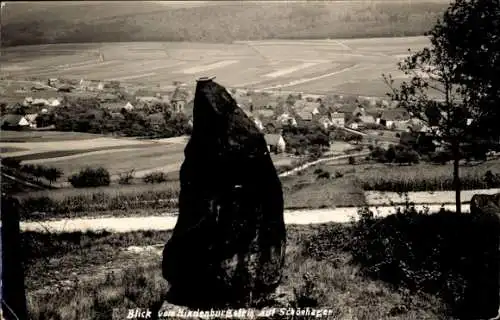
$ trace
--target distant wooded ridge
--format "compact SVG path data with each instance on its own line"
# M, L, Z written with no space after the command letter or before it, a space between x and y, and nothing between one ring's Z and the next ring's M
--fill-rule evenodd
M229 2L210 2L206 4L188 4L183 8L179 3L135 2L83 2L74 3L56 2L7 3L2 14L2 46L59 43L154 41L183 41L224 43L241 40L291 39L354 38L411 36L422 35L430 29L448 6L448 1L406 1L357 1L311 2L269 2L265 3L241 2L237 4Z

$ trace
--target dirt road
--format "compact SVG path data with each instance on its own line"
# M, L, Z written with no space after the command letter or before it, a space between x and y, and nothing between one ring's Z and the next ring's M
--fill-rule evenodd
M21 230L26 231L51 232L55 233L83 231L93 231L106 230L112 232L127 232L143 230L170 230L174 228L178 217L174 214L162 216L110 218L87 218L40 222L21 222ZM285 211L284 215L286 224L318 224L331 222L342 223L347 223L357 216L357 207L350 208L316 209ZM372 207L372 211L378 212L377 216L386 216L394 213L394 207ZM429 205L430 212L436 212L442 207L439 205ZM462 205L462 212L469 212L469 205ZM450 210L454 210L454 205L445 205L444 208ZM422 209L423 205L416 205L417 209Z
M369 155L369 152L363 152L359 153L356 153L344 155L339 155L331 157L326 158L322 158L314 161L308 162L300 166L288 171L279 174L280 177L283 177L291 175L303 170L304 170L312 166L320 163L333 161L336 160L346 159L350 157L363 157Z

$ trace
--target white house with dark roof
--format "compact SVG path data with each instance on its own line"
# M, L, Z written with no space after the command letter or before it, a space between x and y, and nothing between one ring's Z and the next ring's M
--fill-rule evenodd
M295 118L289 113L287 112L285 112L283 113L277 117L277 121L281 124L284 125L288 125L297 126L297 122Z
M280 153L285 152L286 148L286 143L282 135L278 134L266 134L264 137L269 151L271 152Z
M49 106L53 107L57 107L61 105L61 101L57 98L49 98L48 101L49 102Z
M124 105L126 106L123 106L124 109L128 111L130 111L134 109L134 107L130 102L126 102L128 103Z
M37 124L36 120L38 116L37 112L32 114L27 114L23 117L28 121L30 127L33 128L37 128Z
M317 102L310 102L303 100L297 100L294 105L294 109L298 112L305 111L303 112L308 112L314 115L318 114L320 113L319 108L320 110L321 103Z
M410 120L410 116L407 110L398 108L400 109L396 109L384 110L382 113L380 117L379 123L387 127L388 128L399 127L403 127L405 126L407 121Z

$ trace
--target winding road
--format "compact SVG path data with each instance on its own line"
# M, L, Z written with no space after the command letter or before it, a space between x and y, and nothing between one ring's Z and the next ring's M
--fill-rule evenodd
M330 157L325 158L321 158L310 162L308 162L291 170L279 174L280 177L283 177L291 175L303 170L304 170L312 166L320 163L332 161L337 160L346 159L350 157L364 157L370 154L370 152L359 152L361 153L356 153L344 155L338 155Z

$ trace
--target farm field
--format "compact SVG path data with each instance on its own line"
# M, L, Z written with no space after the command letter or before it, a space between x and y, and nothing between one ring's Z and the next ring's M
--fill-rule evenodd
M355 178L364 190L388 191L399 192L424 191L444 191L453 190L452 175L452 165L437 165L423 163L410 166L386 165L381 164L363 165L355 168L355 172L352 173ZM460 174L463 190L482 189L487 189L488 187L484 179L486 172L500 173L500 160L492 160L480 164L460 167Z
M290 40L242 41L229 44L221 44L186 42L149 42L86 44L58 44L11 47L4 50L0 77L12 79L22 79L28 76L42 78L62 77L75 79L118 80L125 82L158 84L162 86L170 85L176 80L195 87L195 78L209 74L217 77L218 82L229 88L243 88L257 90L268 90L301 91L313 94L338 93L378 96L384 96L387 89L381 78L381 73L392 73L397 82L403 75L397 71L397 63L406 55L408 49L419 50L429 43L426 37L398 37L394 38L323 40ZM105 61L100 62L97 53L103 54Z
M111 175L115 175L129 171L134 169L136 177L140 177L152 171L160 170L166 172L178 171L184 157L183 151L185 146L180 144L165 144L151 144L137 148L132 148L125 146L112 150L90 151L86 148L84 153L53 158L45 158L25 161L22 163L31 164L45 164L62 169L66 177L86 167L97 167L102 166L109 170Z
M93 167L102 166L109 170L112 175L112 179L116 179L118 174L135 169L136 177L141 177L150 172L158 170L166 172L174 172L178 170L183 159L183 152L185 145L185 137L178 137L170 139L150 140L141 140L130 138L114 138L105 136L67 132L7 132L4 141L19 141L17 142L0 142L0 148L3 148L2 157L10 157L21 160L23 164L44 164L56 167L62 170L64 174L62 181L72 174L88 166Z
M350 179L343 179L345 178L330 180L316 180L314 176L303 175L305 176L292 176L282 178L283 190L285 199L286 207L295 209L308 208L312 209L321 208L350 207L358 207L366 205L364 193L362 189Z
M83 140L100 138L103 136L101 135L87 133L73 132L47 131L38 132L36 131L10 131L6 130L1 132L0 139L0 143L11 143L34 142L45 142L64 141L68 141Z

